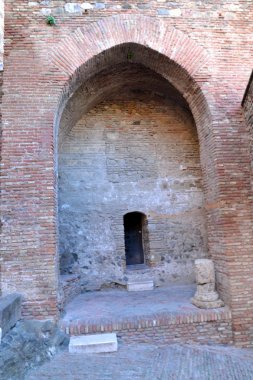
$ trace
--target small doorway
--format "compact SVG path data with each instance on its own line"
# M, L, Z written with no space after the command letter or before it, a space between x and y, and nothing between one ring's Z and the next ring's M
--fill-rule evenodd
M131 265L144 264L143 236L143 225L144 215L139 212L132 212L124 215L124 221L125 243L126 261L126 265Z

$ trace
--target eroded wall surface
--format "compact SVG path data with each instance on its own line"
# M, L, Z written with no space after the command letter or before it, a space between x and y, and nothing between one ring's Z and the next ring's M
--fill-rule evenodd
M250 135L251 139L251 148L252 150L253 122L253 70L250 78L249 81L244 97L242 105L243 105L243 109L246 121L249 128Z
M245 118L249 131L250 148L251 162L251 183L253 187L252 179L253 167L253 71L252 71L244 96L242 104Z
M201 181L201 173L197 132L190 112L181 108L175 102L148 96L144 99L132 98L125 100L123 96L117 100L104 102L95 107L76 124L66 137L59 153L59 221L61 265L63 273L81 272L84 289L114 283L125 283L130 273L126 273L123 217L127 212L138 211L144 213L148 219L149 250L147 259L152 265L149 274L154 278L157 284L174 281L187 282L195 280L192 265L195 258L205 257L207 253L206 242L205 219Z
M0 0L0 71L3 67L3 59L4 41L4 0Z

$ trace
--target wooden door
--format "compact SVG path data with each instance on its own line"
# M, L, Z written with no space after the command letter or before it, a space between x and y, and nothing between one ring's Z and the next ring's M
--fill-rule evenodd
M143 264L144 262L144 257L142 237L142 221L143 217L141 213L134 212L125 215L124 218L125 240L126 264L126 265L130 265Z

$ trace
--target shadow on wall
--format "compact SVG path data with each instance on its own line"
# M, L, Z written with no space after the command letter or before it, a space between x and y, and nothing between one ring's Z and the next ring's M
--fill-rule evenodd
M59 172L58 190L59 200L59 225L61 270L62 274L80 274L83 290L96 289L104 286L125 285L128 278L126 269L135 264L146 264L157 285L173 281L182 282L194 282L193 263L196 258L206 257L206 232L198 138L194 122L186 102L174 87L159 75L141 65L128 62L121 65L113 66L87 81L72 98L63 115L61 123L61 141L58 158ZM125 210L143 210L129 213ZM93 99L88 107L87 99ZM85 113L80 117L80 109Z

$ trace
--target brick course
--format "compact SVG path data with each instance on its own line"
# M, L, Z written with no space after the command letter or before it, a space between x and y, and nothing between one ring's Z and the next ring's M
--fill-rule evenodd
M181 342L188 343L192 343L211 344L209 343L229 344L233 344L233 337L231 319L231 313L228 309L217 311L203 311L198 313L185 315L155 315L149 318L147 317L131 319L129 318L125 320L106 322L102 324L98 324L91 319L88 324L81 320L70 322L60 322L60 327L67 333L71 335L93 334L100 333L116 332L118 337L127 343L135 342L138 343L147 343L168 344Z

